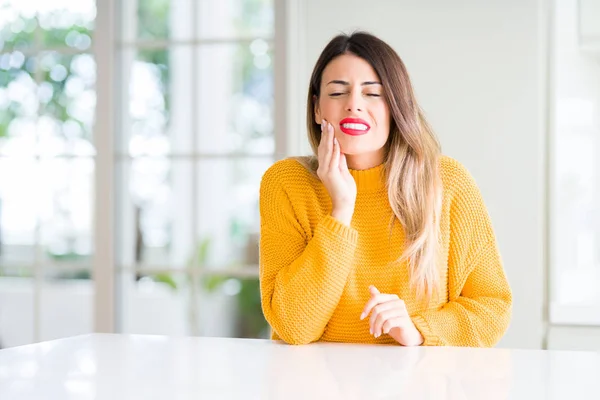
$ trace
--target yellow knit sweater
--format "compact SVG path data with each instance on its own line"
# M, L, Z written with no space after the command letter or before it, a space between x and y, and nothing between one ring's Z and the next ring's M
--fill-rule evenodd
M492 346L498 342L509 325L512 301L511 293L502 265L489 217L480 193L472 177L460 163L448 157L442 157L440 163L443 191L441 227L440 289L428 306L416 300L415 291L410 287L407 265L396 261L403 252L403 229L396 223L390 233L391 210L383 176L383 165L364 171L350 170L357 184L358 193L350 228L330 216L332 206L329 195L323 184L295 159L288 159L277 162L264 173L260 190L261 235L260 242L260 280L263 312L272 329L272 339L281 339L291 344L302 344L317 341L368 343L397 343L388 334L375 338L369 332L369 319L360 320L360 315L369 297L368 285L374 285L383 293L397 294L405 302L413 322L424 338L424 345L479 346Z

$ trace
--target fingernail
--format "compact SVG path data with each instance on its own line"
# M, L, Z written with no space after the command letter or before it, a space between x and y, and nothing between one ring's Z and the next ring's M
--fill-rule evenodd
M380 335L381 334L377 334L376 333L375 338L378 338Z
M361 313L360 317L360 321L361 320L365 318L365 313L363 313L365 312Z
M371 329L370 330L370 334L373 335L373 333Z

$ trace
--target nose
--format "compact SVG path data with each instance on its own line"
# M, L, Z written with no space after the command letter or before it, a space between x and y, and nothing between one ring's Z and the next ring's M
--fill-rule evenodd
M364 107L363 103L364 101L362 94L360 91L352 91L348 97L347 96L346 110L350 112L352 112L359 111L357 112L363 111Z

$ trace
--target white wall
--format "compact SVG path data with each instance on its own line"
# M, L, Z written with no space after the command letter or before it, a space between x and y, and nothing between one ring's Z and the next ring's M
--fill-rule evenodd
M441 141L444 152L465 164L479 184L493 220L506 269L514 292L514 322L500 345L510 347L536 348L541 346L544 329L544 266L545 120L545 7L542 0L449 1L443 0L382 0L366 2L360 0L288 1L296 12L291 17L288 42L296 46L287 58L294 69L289 69L290 99L287 104L302 115L299 119L290 119L291 143L305 143L304 104L309 75L321 50L335 34L361 28L379 36L395 48L403 59L411 75L419 99ZM295 147L295 152L308 152L308 146Z

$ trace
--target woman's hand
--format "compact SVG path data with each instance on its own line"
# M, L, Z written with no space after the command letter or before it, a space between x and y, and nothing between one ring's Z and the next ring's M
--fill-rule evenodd
M382 334L387 334L393 338L402 345L407 346L418 346L422 344L424 340L421 334L413 323L406 309L405 304L396 294L381 294L375 286L370 286L369 289L371 296L364 309L360 317L361 320L371 314L369 324L371 333L377 338Z
M325 186L331 198L332 204L332 216L341 222L349 226L353 215L357 192L356 183L353 178L348 169L345 156L342 152L338 140L335 138L333 126L324 119L321 124L321 138L318 150L318 159L319 165L317 174Z

